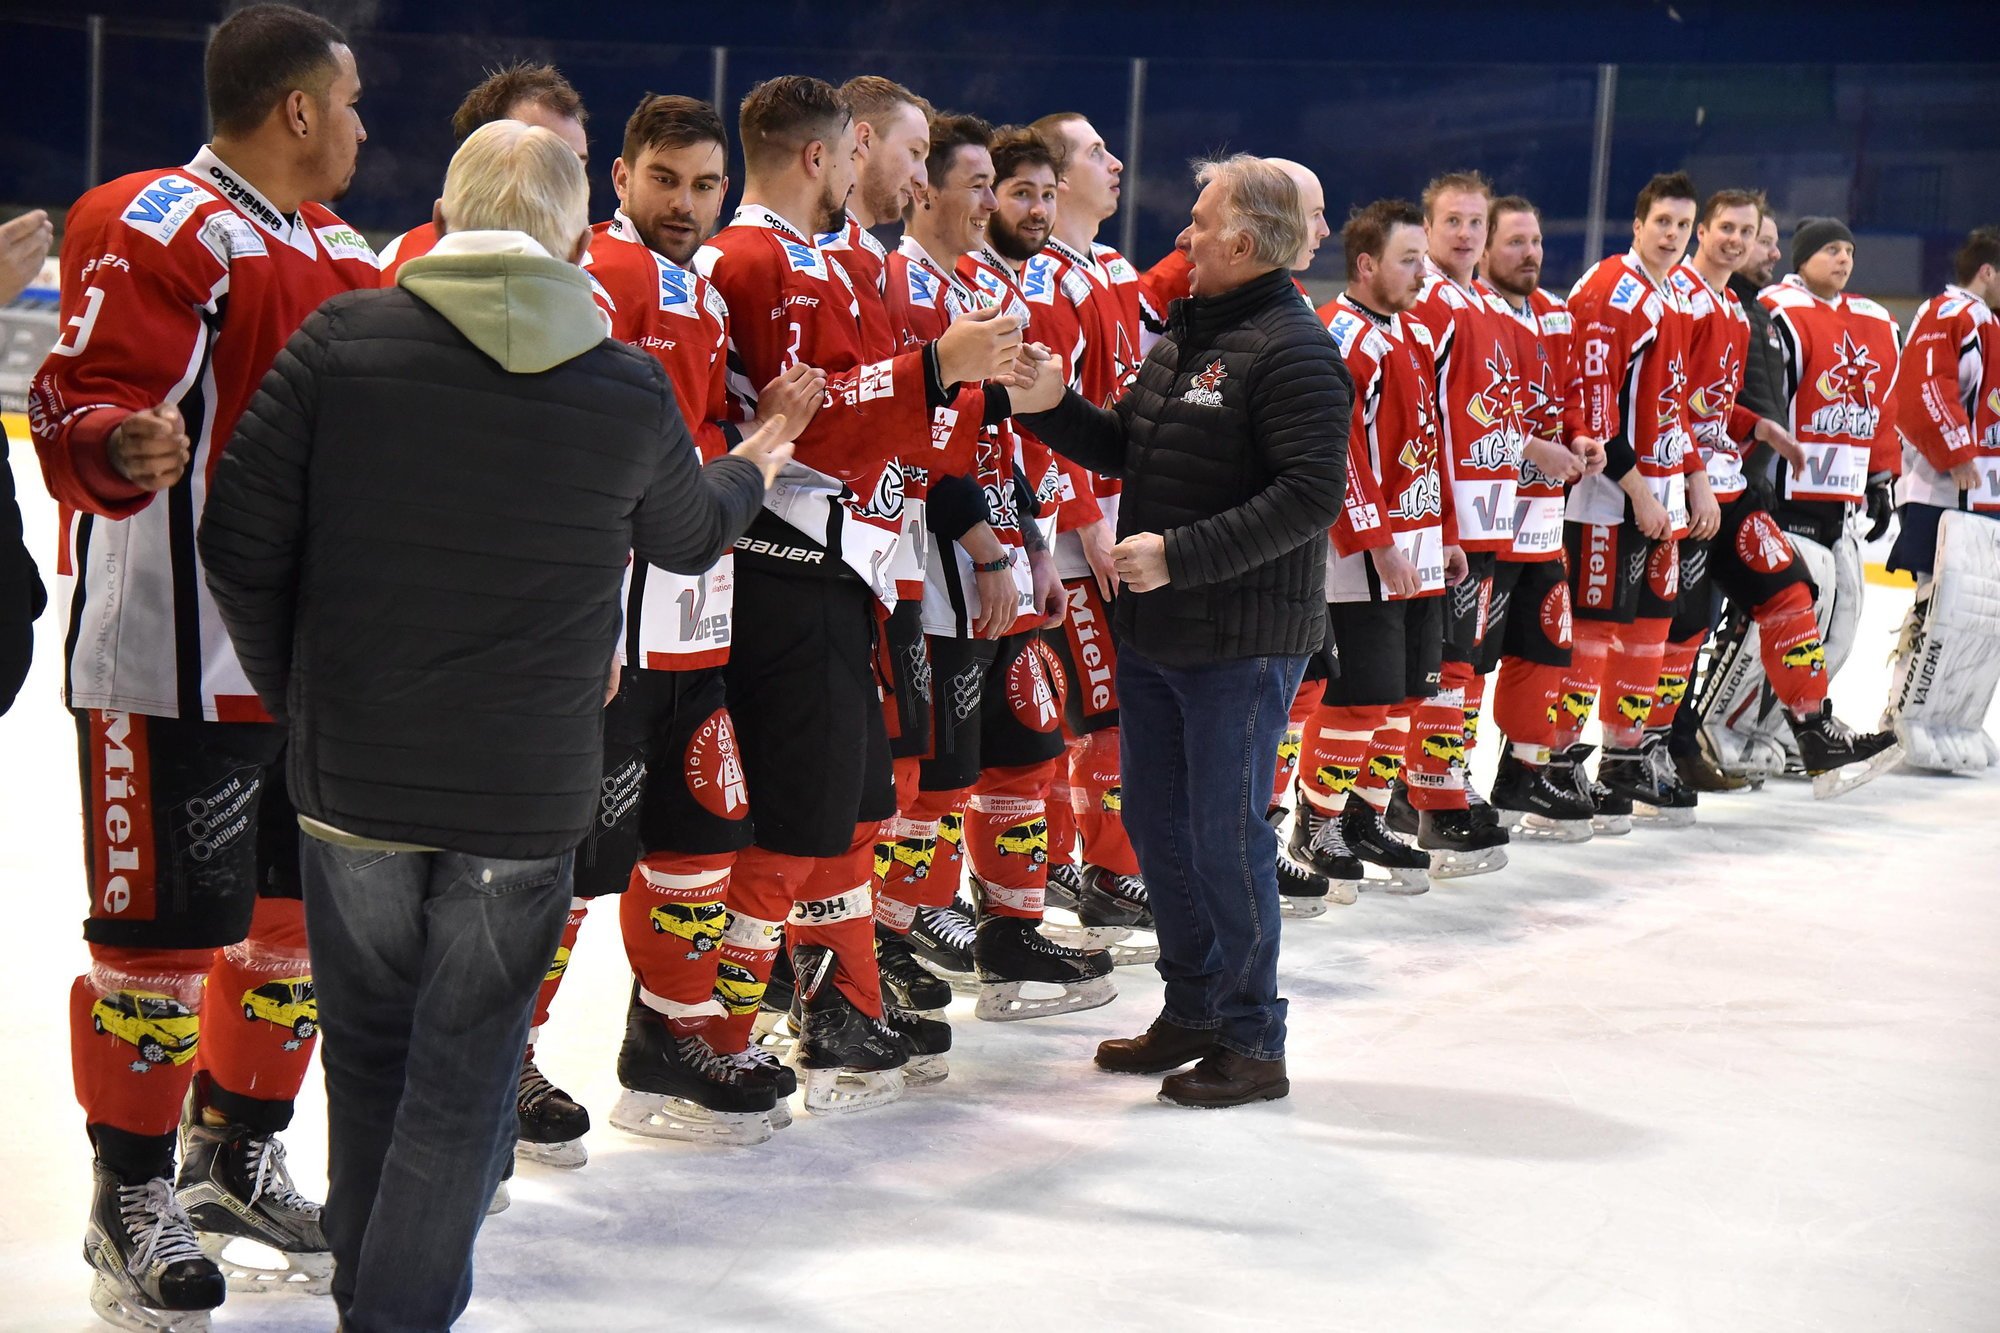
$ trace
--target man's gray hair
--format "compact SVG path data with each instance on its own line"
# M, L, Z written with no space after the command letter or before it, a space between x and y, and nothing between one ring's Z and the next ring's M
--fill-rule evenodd
M1299 191L1288 173L1261 157L1240 153L1223 158L1196 161L1196 183L1204 188L1212 182L1220 182L1225 215L1223 234L1243 233L1251 238L1255 261L1273 268L1289 268L1307 243L1307 224Z
M579 238L588 229L588 185L581 162L574 150L548 129L505 119L484 125L472 133L452 156L446 175L441 206L447 231L514 231L528 234L557 260L571 260Z

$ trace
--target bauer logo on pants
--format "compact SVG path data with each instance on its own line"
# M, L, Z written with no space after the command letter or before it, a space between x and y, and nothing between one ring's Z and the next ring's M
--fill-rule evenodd
M684 771L689 790L699 803L713 815L728 819L741 819L748 813L747 786L730 718L726 710L718 709L696 729L686 751Z
M1760 574L1774 574L1790 566L1794 558L1790 542L1768 514L1760 510L1754 513L1739 527L1736 537L1736 552L1745 566Z

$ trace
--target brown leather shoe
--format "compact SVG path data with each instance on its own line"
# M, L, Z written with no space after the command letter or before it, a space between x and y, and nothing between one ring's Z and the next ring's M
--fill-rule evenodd
M1714 793L1739 791L1751 786L1747 778L1728 773L1718 766L1705 749L1694 755L1674 755L1674 764L1681 782L1697 792Z
M1097 1066L1109 1072L1145 1074L1165 1073L1211 1055L1216 1049L1216 1032L1212 1029L1193 1029L1177 1024L1161 1014L1143 1035L1133 1038L1108 1040L1100 1043L1095 1058Z
M1160 1100L1186 1107L1217 1108L1241 1105L1256 1101L1281 1099L1290 1093L1284 1058L1255 1059L1218 1047L1191 1070L1169 1076L1163 1081Z

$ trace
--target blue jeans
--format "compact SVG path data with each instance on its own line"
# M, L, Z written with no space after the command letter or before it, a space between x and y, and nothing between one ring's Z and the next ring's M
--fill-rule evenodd
M516 1134L516 1089L536 992L558 944L571 894L572 856L521 862L451 853L396 853L348 848L302 836L301 871L323 1035L321 1051L329 1104L329 1188L323 1220L336 1265L332 1292L345 1329L363 1333L447 1329L471 1298L473 1245Z
M1158 970L1165 983L1164 1016L1185 1027L1216 1031L1221 1045L1244 1056L1269 1060L1283 1055L1287 1005L1277 994L1280 912L1275 867L1277 836L1266 819L1281 741L1306 662L1304 656L1265 656L1184 668L1162 666L1121 644L1117 665L1124 820L1148 890L1159 942Z

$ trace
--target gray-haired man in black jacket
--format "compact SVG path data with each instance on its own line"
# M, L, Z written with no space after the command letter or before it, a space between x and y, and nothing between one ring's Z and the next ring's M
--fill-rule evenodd
M1352 382L1328 334L1293 286L1287 267L1304 244L1307 224L1296 185L1280 167L1241 154L1200 168L1201 194L1180 244L1193 262L1191 298L1174 303L1166 332L1115 409L1099 409L1045 377L1013 394L1016 411L1047 444L1095 471L1123 478L1115 568L1126 589L1115 604L1125 817L1154 909L1166 993L1163 1011L1143 1036L1101 1044L1097 1064L1117 1072L1162 1073L1198 1060L1196 1068L1166 1078L1162 1098L1186 1106L1225 1106L1287 1095L1283 1056L1286 1007L1275 982L1280 916L1275 870L1276 834L1264 820L1280 739L1308 656L1323 644L1326 544L1344 489Z
M238 425L209 495L198 539L208 581L245 670L271 714L288 724L287 782L304 832L300 861L325 1040L330 1153L325 1229L336 1264L332 1290L344 1329L446 1329L470 1299L472 1244L516 1134L516 1086L534 995L554 952L571 894L571 857L597 813L605 704L629 556L678 572L702 572L747 529L789 447L782 417L704 469L659 362L610 338L578 259L587 235L587 185L575 152L549 131L506 120L476 130L453 158L439 209L439 245L401 268L395 287L330 300L293 335Z

